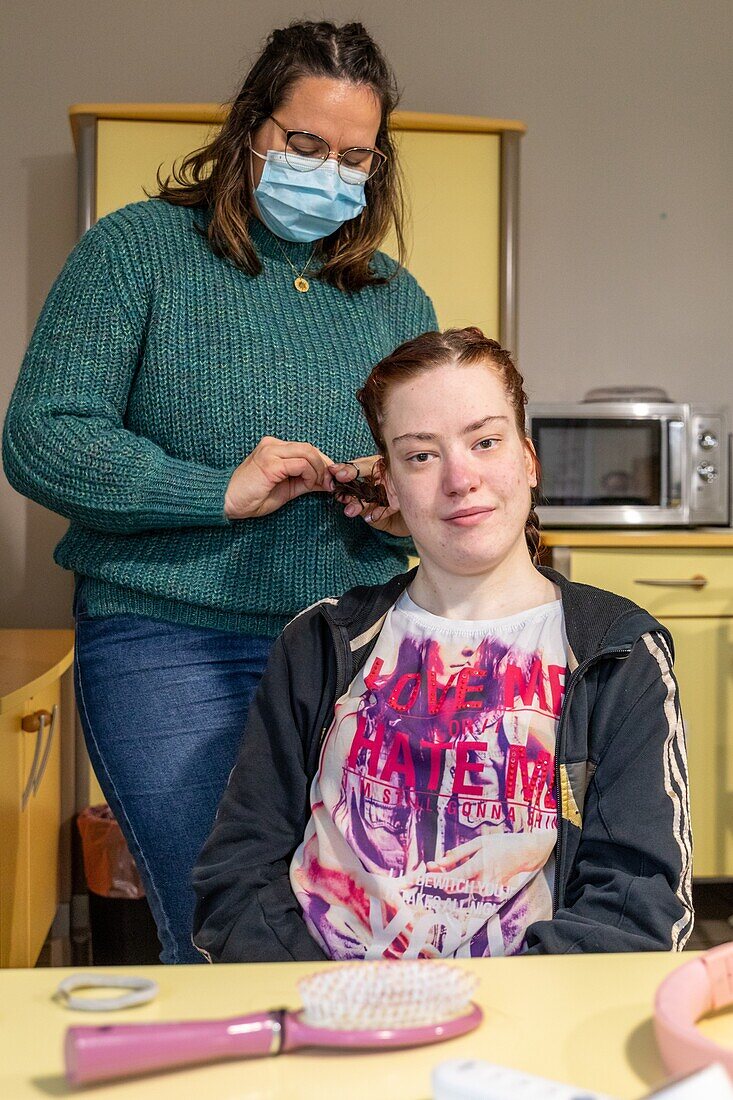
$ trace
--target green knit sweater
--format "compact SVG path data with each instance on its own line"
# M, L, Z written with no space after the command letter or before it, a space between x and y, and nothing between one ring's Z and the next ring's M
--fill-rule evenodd
M127 613L254 634L275 635L300 608L354 585L380 583L404 568L411 543L376 532L361 520L348 520L329 494L306 494L265 518L229 521L222 508L231 472L265 435L315 444L337 462L373 453L374 445L354 395L374 363L403 341L437 325L432 305L413 278L404 269L389 284L348 295L314 278L306 295L294 290L292 271L271 233L253 218L252 237L264 269L254 278L214 255L194 226L204 224L204 213L150 199L124 208L100 220L80 241L52 288L30 343L4 426L3 455L8 480L20 492L70 519L70 528L54 552L57 563L83 576L87 607L93 617ZM298 271L305 265L312 246L281 242ZM373 267L382 275L394 270L394 261L377 252Z

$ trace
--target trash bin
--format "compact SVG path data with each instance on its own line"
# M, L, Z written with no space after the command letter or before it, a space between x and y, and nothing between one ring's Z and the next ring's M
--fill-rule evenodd
M92 960L94 965L145 965L159 962L160 945L156 928L136 865L117 821L108 804L89 806L78 815L77 823L81 838L85 876L89 894L89 916L92 944Z

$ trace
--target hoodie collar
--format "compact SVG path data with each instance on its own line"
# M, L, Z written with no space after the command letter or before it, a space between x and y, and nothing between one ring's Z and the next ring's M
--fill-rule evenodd
M643 634L650 632L663 632L672 652L672 640L667 630L649 613L629 599L592 586L570 581L561 574L547 567L539 567L539 571L559 587L563 605L567 638L576 659L580 663L606 650L631 647Z

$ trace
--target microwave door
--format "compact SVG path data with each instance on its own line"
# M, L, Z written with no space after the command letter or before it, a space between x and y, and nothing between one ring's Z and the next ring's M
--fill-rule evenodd
M556 525L658 526L685 522L679 500L684 491L682 473L685 446L684 423L664 415L604 415L600 414L540 415L532 417L532 434L542 469L542 483L539 516L544 523Z

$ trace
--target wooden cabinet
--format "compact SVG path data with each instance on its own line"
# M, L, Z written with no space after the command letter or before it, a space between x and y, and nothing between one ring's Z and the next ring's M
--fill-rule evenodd
M34 965L55 916L58 899L59 859L59 836L61 821L61 676L71 663L73 652L73 633L65 630L1 630L0 635L0 967Z
M441 327L475 325L514 350L517 346L516 292L517 284L519 141L526 127L518 121L398 111L392 116L392 127L401 158L409 218L407 230L407 266L433 300ZM187 104L85 104L69 109L78 158L79 232L83 232L98 218L128 203L144 199L146 192L155 193L158 167L164 179L183 156L209 142L223 120L225 111L215 105ZM381 248L394 256L396 240L389 233Z
M629 598L647 609L658 618L713 618L733 616L733 548L630 548L626 549L577 547L572 549L572 579L604 588Z
M34 694L28 705L28 716L37 719L39 715L51 715L50 721L41 724L37 732L26 734L26 756L29 756L31 737L39 737L43 732L42 753L34 774L28 766L27 775L34 775L33 786L26 810L28 834L28 962L34 964L55 916L58 900L59 856L59 836L61 820L61 714L60 682L57 678L46 688Z
M555 565L572 580L614 591L645 607L671 631L675 647L675 672L678 680L687 740L694 850L693 867L695 878L717 878L733 876L733 537L720 534L719 546L648 546L625 543L619 546L569 546L554 554Z

